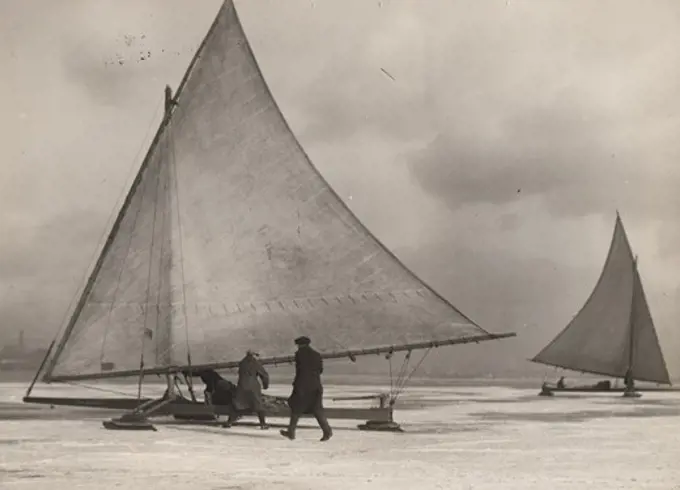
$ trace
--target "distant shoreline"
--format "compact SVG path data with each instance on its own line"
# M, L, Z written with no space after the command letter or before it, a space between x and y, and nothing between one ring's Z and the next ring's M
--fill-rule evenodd
M539 387L544 382L544 377L529 376L507 377L413 377L407 383L406 387L442 387L446 386L457 387L493 386L513 388ZM386 375L327 374L323 376L324 383L337 386L384 386L389 389L391 379ZM36 373L17 371L15 372L0 372L0 383L15 383L24 384L28 387ZM111 385L136 385L137 378L129 378L125 379L108 379L100 381L87 381L73 384L92 385L104 384ZM271 384L286 385L292 383L292 373L288 375L277 374L271 376ZM149 385L163 384L163 380L156 376L151 376L144 382ZM224 373L224 377L236 382L236 373ZM575 376L571 379L582 378L581 376ZM39 381L37 385L45 385Z

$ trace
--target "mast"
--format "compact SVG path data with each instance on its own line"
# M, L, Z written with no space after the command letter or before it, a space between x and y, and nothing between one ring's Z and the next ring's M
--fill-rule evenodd
M633 274L634 280L631 297L631 301L629 325L629 332L628 359L627 374L629 373L631 379L634 379L634 375L633 371L634 367L635 334L635 297L636 293L635 280L637 272L637 263L638 257L636 255L633 261Z

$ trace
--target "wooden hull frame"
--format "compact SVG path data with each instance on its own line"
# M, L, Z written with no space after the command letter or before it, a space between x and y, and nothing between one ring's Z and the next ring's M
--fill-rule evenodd
M26 403L86 408L114 410L128 412L135 411L146 405L159 401L151 398L91 398L41 397L27 396L22 400ZM209 406L200 402L180 398L172 400L148 413L148 417L174 416L183 420L190 420L194 417L197 421L204 420L209 416L228 415L228 407L221 405ZM326 407L325 411L328 419L356 420L387 423L393 423L393 407L389 406L381 407L355 408L346 407ZM266 413L267 417L278 418L289 418L290 410L286 407L267 408ZM303 415L303 417L311 417L311 415Z

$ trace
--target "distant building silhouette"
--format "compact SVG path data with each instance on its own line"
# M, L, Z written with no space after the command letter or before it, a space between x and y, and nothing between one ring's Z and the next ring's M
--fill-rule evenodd
M20 329L16 343L7 345L0 347L0 372L15 371L24 371L37 370L46 353L46 349L27 349L25 342L24 331Z

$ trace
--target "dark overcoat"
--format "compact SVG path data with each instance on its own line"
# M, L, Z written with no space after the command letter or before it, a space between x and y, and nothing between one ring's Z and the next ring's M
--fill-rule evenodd
M313 413L323 408L323 389L321 381L321 375L323 372L323 360L320 354L307 344L299 348L295 355L295 364L296 368L292 394L288 400L289 407L293 413L302 414L306 414Z
M211 396L213 406L214 405L231 405L236 389L236 385L224 378L215 371L213 370L207 370L200 373L200 378L205 384L204 394Z
M239 376L234 399L234 408L239 411L251 411L258 412L264 409L262 393L262 388L267 389L269 385L269 375L263 366L257 358L251 354L247 354L240 362L238 368L238 374ZM262 386L260 384L261 380Z

